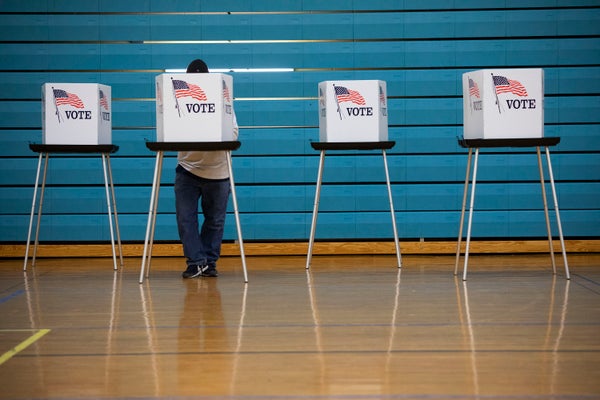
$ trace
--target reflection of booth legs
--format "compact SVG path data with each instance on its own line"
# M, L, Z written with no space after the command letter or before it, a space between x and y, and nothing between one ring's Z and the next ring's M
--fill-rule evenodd
M326 368L321 327L321 320L317 304L316 293L316 289L312 277L312 272L307 269L306 272L307 282L307 286L314 328L315 336L315 345L320 367L319 376L322 380L326 374Z
M315 366L309 370L315 374L313 382L330 391L328 395L334 395L336 390L358 390L357 394L366 387L388 388L398 384L398 368L407 358L406 341L406 337L398 337L401 331L406 332L409 324L403 322L400 297L402 268L396 268L396 281L389 280L393 276L386 273L376 284L343 282L339 287L339 271L333 273L305 270L307 292L314 335L314 350L309 353L314 354ZM367 311L360 306L364 301L355 293L368 294L370 290L375 290L369 296L371 304L377 304L376 310ZM361 343L361 349L350 362L347 353L357 343ZM364 321L364 311L369 312L368 321ZM399 359L395 361L396 355L400 355ZM347 313L348 309L355 312ZM330 290L335 286L337 290Z
M142 315L144 320L144 324L146 332L146 336L148 347L148 351L151 356L152 379L154 383L154 395L158 396L161 390L160 386L158 358L157 356L158 352L158 341L156 329L156 324L150 286L149 285L139 286L140 294L140 299L142 310Z
M480 396L479 379L479 374L477 366L477 361L476 357L477 353L477 348L474 334L473 323L471 318L470 305L469 301L467 283L463 280L462 285L464 300L464 304L461 304L460 293L460 289L457 278L455 278L456 289L458 305L460 320L462 327L467 329L467 333L469 341L469 345L471 368L473 379L473 391L476 396Z
M563 295L563 301L560 314L560 321L554 342L551 348L551 352L553 359L552 365L551 388L554 389L550 392L554 393L554 391L557 379L560 375L560 369L558 364L559 360L559 355L560 343L563 337L565 328L569 299L570 280L566 280ZM548 326L545 347L546 349L550 349L549 345L551 328L554 326L553 313L554 305L554 301L556 278L554 277L552 288L551 306L548 317Z
M243 331L245 320L247 299L248 285L244 285L240 314L240 319L238 327L237 338L236 342L235 355L233 362L232 371L232 376L230 382L230 391L232 395L235 393L235 389L238 375L238 366L242 349L243 335Z
M510 375L527 382L535 381L548 390L548 393L554 393L559 379L564 379L564 367L565 349L560 346L564 339L569 301L569 292L570 280L559 280L555 274L550 280L538 279L535 275L526 277L518 286L510 286L509 291L494 291L494 284L477 284L469 289L470 283L455 276L456 304L463 342L465 371L472 374L472 395L477 398L489 391L490 386L497 383L490 371L500 371L502 363L508 367L513 367L521 362L531 362L532 367L523 366L517 370L506 370L505 382L511 381ZM493 358L489 358L489 351L498 352ZM540 355L535 357L526 356L527 353ZM533 321L537 322L528 324L523 321ZM491 296L497 296L493 301Z
M392 318L390 324L390 332L387 352L387 356L385 366L385 376L391 376L391 368L392 356L394 353L394 343L396 334L398 317L400 288L401 278L401 269L398 269L397 274L397 278L395 287L394 308L393 306Z

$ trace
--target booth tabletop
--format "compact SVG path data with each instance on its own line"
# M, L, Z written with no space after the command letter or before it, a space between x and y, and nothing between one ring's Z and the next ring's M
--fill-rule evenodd
M78 145L60 144L42 144L30 143L29 146L32 151L40 153L115 153L119 148L119 146L112 144L87 145L83 144Z
M560 141L560 137L543 137L539 138L523 138L489 139L469 139L459 138L458 141L461 146L465 148L475 148L508 147L548 147L557 145Z
M310 143L313 149L318 150L386 150L391 149L395 145L395 141L377 141L375 142L312 142Z
M241 141L217 141L213 142L146 142L146 147L153 151L228 151L237 150L241 145Z

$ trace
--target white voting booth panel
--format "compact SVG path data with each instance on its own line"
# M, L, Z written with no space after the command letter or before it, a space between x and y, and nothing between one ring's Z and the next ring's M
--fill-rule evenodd
M217 73L201 73L183 74L162 74L156 77L156 98L157 142L215 142L236 140L233 136L233 79L229 75Z
M543 69L488 69L464 73L462 77L464 130L463 135L465 139L535 138L543 137L544 120L543 87Z
M318 86L319 94L319 133L321 142L375 142L388 140L388 122L386 82L377 80L356 80L352 81L328 81L320 82Z
M42 87L42 130L43 144L82 145L90 145L111 144L112 139L111 135L112 129L111 86L92 83L44 83Z

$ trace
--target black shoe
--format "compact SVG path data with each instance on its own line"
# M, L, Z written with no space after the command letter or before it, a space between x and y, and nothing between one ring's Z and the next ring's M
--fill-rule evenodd
M218 275L215 265L207 265L201 267L201 275L204 277L217 277Z
M182 277L187 279L190 278L194 278L200 276L202 273L202 268L206 268L206 266L192 265L188 265L187 269L182 273Z

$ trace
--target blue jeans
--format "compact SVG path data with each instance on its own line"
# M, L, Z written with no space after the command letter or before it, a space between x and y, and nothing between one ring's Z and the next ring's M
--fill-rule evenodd
M179 235L183 246L183 251L187 261L187 265L215 265L220 256L228 200L230 192L230 179L214 180L201 178L187 171L179 165L176 167L175 186L174 184L176 215ZM200 230L199 225L198 211L199 201L201 206L204 219Z

